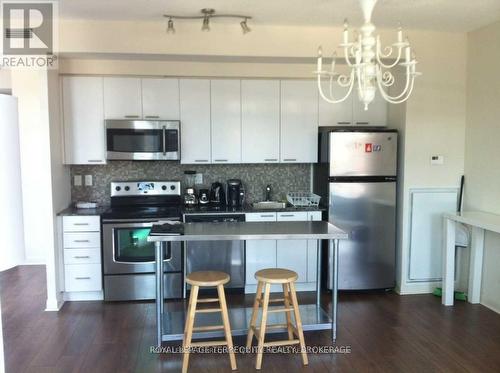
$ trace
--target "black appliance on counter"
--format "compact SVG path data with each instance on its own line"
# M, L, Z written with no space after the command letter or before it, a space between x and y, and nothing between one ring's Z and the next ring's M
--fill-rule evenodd
M229 179L227 182L227 201L228 207L236 208L240 208L244 205L245 193L243 185L240 179Z
M179 181L127 181L127 182L111 182L111 206L102 216L102 239L104 300L110 301L142 300L155 298L155 252L154 243L146 241L153 224L163 221L180 221L182 217L181 204L181 186ZM182 268L183 259L182 244L178 242L172 242L170 249L165 251L164 264L164 298L181 298L183 294L183 281Z
M219 182L215 182L211 184L210 199L210 203L217 206L221 206L226 205L226 197L223 184Z
M199 204L204 205L208 204L210 201L210 194L209 190L205 188L201 188L199 191L199 199L198 197Z

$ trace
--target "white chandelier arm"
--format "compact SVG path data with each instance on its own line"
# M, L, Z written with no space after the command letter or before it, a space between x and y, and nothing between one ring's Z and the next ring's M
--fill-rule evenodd
M413 90L415 77L414 75L410 76L407 78L410 82L408 91L403 91L403 94L401 94L395 97L388 95L382 86L379 80L377 80L379 91L383 98L390 103L394 104L398 104L403 102L407 100L410 96Z
M386 65L384 62L382 62L381 58L388 58L393 52L393 46L389 46L385 48L389 51L386 55L381 50L381 46L380 37L377 37L376 48L376 59L380 66L389 69L394 67L400 62L402 54L402 48L403 48L400 44L398 47L398 55L394 63Z
M395 80L394 76L390 72L386 72L382 73L382 69L379 67L377 70L377 80L379 89L383 90L383 86L388 87L393 85ZM410 83L414 82L414 76L410 72L410 67L409 64L406 68L406 75L405 73L406 80L405 87L401 93L397 96L389 96L386 92L386 96L393 100L398 100L405 96L408 91L410 87ZM384 74L390 74L391 78L389 83L385 83Z
M346 63L349 67L353 67L354 63L351 62L351 55L354 55L354 51L355 45L353 42L351 45L346 45L343 47L344 51L344 56Z
M349 79L348 82L350 82L349 88L345 96L337 100L333 98L333 96L331 93L333 93L333 87L332 89L333 80L333 76L330 77L330 94L330 98L326 97L323 91L321 78L321 74L318 74L317 78L317 82L318 88L320 95L326 102L334 104L339 103L340 103L346 100L351 93L354 85L354 71L352 71ZM338 81L340 85L340 80L342 76L339 76Z

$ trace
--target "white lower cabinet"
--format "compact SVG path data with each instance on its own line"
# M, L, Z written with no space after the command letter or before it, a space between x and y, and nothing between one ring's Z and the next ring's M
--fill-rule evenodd
M62 216L63 238L64 280L65 300L102 300L102 285L101 252L100 227L100 216Z
M286 268L294 271L298 273L297 288L300 291L316 290L317 256L318 240L248 240L246 243L246 276L245 293L255 293L257 282L254 276L255 272L261 269L268 268ZM296 212L277 212L246 213L246 222L263 222L294 221L321 220L321 212L317 211L311 212L300 211ZM272 285L271 291L277 292L281 290L281 286L276 286Z

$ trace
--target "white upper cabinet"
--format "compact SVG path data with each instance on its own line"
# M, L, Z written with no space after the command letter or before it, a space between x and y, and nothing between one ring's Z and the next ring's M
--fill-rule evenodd
M211 145L212 163L241 163L241 85L240 80L221 80L211 80Z
M317 162L318 126L318 92L317 87L314 81L288 80L283 80L281 83L281 120L280 161L283 163L313 163Z
M335 104L329 103L319 96L319 126L347 126L352 124L353 108L352 109L353 95L351 91L351 95L343 102ZM346 94L347 90L346 88L342 88L335 84L333 87L333 94L336 99L340 99ZM324 83L322 86L325 93L329 90L328 84Z
M204 79L180 79L180 109L181 131L181 163L188 164L206 164L211 162L211 122L210 99L210 80Z
M113 77L104 77L104 105L105 119L138 119L142 118L142 105L141 82L141 78Z
M63 111L65 164L106 164L105 147L104 113L103 104L103 77L68 77L62 77L62 101Z
M145 78L142 81L142 104L143 118L147 120L161 119L162 120L179 120L179 79Z
M277 163L279 159L280 95L280 82L277 80L242 80L241 85L242 115L242 163Z
M380 94L381 93L377 92L374 99L370 105L368 106L368 110L364 111L364 106L360 100L356 96L353 100L353 121L354 125L361 126L387 126L387 103Z

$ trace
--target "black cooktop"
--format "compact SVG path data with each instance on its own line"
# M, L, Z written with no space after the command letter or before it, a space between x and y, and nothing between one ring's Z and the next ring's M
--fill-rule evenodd
M118 206L114 207L111 207L102 214L102 219L173 219L177 219L181 220L182 216L182 212L180 206Z

